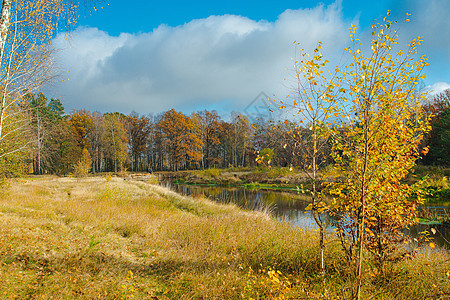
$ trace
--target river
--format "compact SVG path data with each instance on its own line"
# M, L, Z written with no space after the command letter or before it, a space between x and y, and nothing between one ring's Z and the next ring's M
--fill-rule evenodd
M278 219L289 223L296 227L305 228L316 228L315 223L310 211L305 211L305 209L310 202L310 196L303 194L299 194L292 192L284 192L268 190L253 190L237 187L210 186L198 185L175 184L169 181L163 181L160 184L178 193L185 195L201 195L219 203L233 203L244 209L253 210L265 210L269 212ZM417 225L409 230L410 236L415 237L421 232L425 230L431 231L431 227L436 230L433 242L439 246L450 250L450 227L441 225ZM323 218L326 224L330 224L330 218L325 214Z

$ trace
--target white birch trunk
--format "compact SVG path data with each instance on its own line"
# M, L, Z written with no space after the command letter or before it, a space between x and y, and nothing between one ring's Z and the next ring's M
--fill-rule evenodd
M3 0L1 9L0 28L0 68L4 70L3 62L4 50L8 34L10 22L10 16L11 12L12 0ZM3 96L3 101L1 102L0 113L0 140L3 135L3 126L6 106L5 108L5 96ZM3 95L5 95L7 91L3 91Z
M9 29L10 19L12 0L3 0L2 3L1 11L0 28L0 61L1 63L3 61L3 57L4 49L6 42L8 34Z

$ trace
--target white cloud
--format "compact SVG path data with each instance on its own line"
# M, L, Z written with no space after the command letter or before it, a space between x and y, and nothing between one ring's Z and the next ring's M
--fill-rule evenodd
M441 93L446 90L449 89L450 89L450 84L445 82L438 82L434 84L426 87L426 90L429 91L429 96L434 96Z
M194 20L182 26L174 27L162 25L151 32L134 35L125 34L115 37L95 28L79 28L72 35L69 45L61 35L55 40L56 45L64 49L59 56L61 64L70 70L70 79L59 86L59 95L68 110L81 108L104 111L120 111L127 113L133 110L143 113L164 111L173 108L189 111L194 109L224 107L228 110L242 110L262 91L270 95L274 93L284 93L283 79L290 74L284 70L292 65L291 58L295 55L294 40L300 41L305 49L311 49L321 40L330 54L334 55L336 49L340 50L347 39L347 25L343 20L340 4L334 4L327 7L323 6L302 10L287 10L274 22L256 21L240 16L231 15L211 16L205 19Z
M97 28L79 28L72 35L69 44L62 35L56 38L55 43L60 49L59 64L69 71L70 80L58 85L54 97L59 97L68 110L84 108L91 110L130 112L134 110L140 113L157 113L173 108L186 112L202 109L220 109L227 112L234 110L241 111L261 92L282 97L288 92L283 79L292 75L286 69L292 66L291 58L295 55L294 40L300 42L307 51L311 51L318 41L322 41L324 46L323 54L334 64L339 62L348 39L349 19L343 16L341 1L328 6L321 5L310 9L288 10L281 14L275 22L257 21L245 17L232 15L212 16L205 19L198 19L177 27L162 25L150 32L130 35L111 36ZM425 3L420 0L401 0L392 19L401 20L407 10L413 14L412 22L401 28L400 35L403 46L406 39L424 34L425 41L421 51L430 56L431 66L426 69L430 79L425 83L430 86L435 82L434 90L442 90L449 80L450 26L446 15L450 8L450 0L430 0ZM363 28L363 36L368 36L368 30ZM359 20L353 20L352 24L357 24Z

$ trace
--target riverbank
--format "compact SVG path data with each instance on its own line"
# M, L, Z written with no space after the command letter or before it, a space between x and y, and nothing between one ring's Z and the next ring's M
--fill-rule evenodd
M259 167L255 168L240 168L218 169L210 169L189 171L171 172L158 172L156 173L161 179L172 180L177 183L207 185L230 186L238 186L251 188L274 189L295 189L299 186L308 182L308 177L305 173L285 168L270 168Z
M168 171L155 173L160 180L168 180L178 184L201 185L210 185L238 187L243 187L249 189L282 190L296 191L300 192L309 186L311 182L307 174L299 170L288 168L277 168L256 167L250 168L208 169L203 170L183 171L174 172ZM403 181L413 185L423 178L422 187L425 193L425 201L431 203L442 203L445 205L450 205L450 187L448 178L450 174L450 169L441 167L418 165L412 173L407 176ZM325 170L323 181L325 182L337 179L338 175ZM319 190L322 182L318 182Z
M316 244L316 232L312 230L301 230L275 220L265 213L244 211L233 205L220 205L200 197L184 197L156 185L112 177L99 177L82 179L70 178L45 177L12 181L1 190L0 205L0 275L2 282L0 298L112 299L276 299L342 299L342 294L352 281L347 274L337 242L328 235L326 253L327 272L324 279L320 278ZM450 253L436 248L422 252L415 259L395 264L385 275L377 274L367 262L363 288L363 299L438 299L450 294Z

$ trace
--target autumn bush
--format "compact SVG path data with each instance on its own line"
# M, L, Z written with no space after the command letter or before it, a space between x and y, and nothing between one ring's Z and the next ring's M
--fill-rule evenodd
M90 172L92 164L92 160L90 155L87 149L83 149L81 158L80 159L74 166L74 175L77 177L86 177L89 172Z

